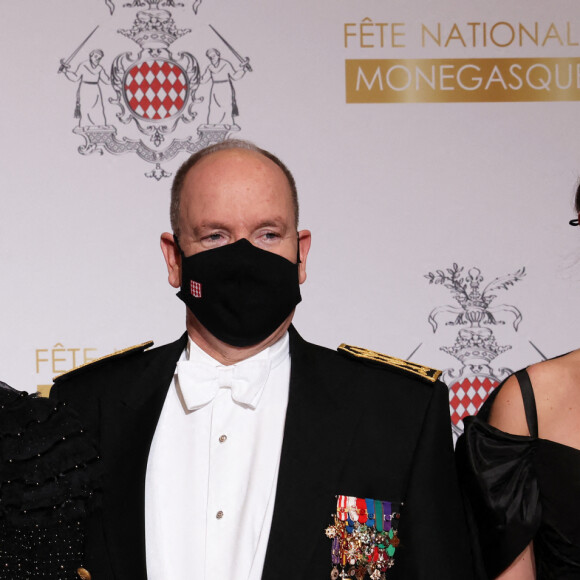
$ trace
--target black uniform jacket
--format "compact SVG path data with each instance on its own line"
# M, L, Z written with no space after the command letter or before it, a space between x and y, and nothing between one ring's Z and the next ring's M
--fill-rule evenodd
M354 359L306 342L290 328L291 371L289 397L274 512L263 575L264 580L328 580L331 570L331 543L324 530L333 520L337 494L394 502L403 501L399 523L400 546L396 549L394 566L387 571L387 580L468 580L472 579L470 550L454 465L448 405L448 391L441 382L430 383L405 371ZM85 567L95 580L146 580L144 493L148 454L157 423L179 357L188 340L185 334L178 341L149 351L141 351L104 360L57 380L50 396L74 406L99 445L106 473L102 510L94 514L88 524ZM195 547L192 547L192 577L195 577Z

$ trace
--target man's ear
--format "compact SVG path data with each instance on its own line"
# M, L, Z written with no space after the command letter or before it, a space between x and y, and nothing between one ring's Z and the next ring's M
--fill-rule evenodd
M178 248L175 242L173 234L165 232L161 235L160 244L166 263L168 271L168 280L171 286L179 289L181 285L181 256Z
M299 272L299 283L302 284L306 279L306 264L307 258L311 244L311 232L308 230L302 230L298 232L298 240L300 256L300 261L298 270Z

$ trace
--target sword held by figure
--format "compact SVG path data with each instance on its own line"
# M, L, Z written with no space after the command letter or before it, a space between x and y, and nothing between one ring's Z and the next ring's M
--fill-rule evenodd
M214 32L222 41L229 49L232 53L235 56L242 66L244 68L250 72L254 71L249 63L250 58L246 57L246 58L242 57L224 37L210 24L210 27Z
M88 41L96 31L100 25L97 25L91 32L66 60L62 59L60 61L60 65L58 71L59 74L63 72L68 68L70 64L73 59Z

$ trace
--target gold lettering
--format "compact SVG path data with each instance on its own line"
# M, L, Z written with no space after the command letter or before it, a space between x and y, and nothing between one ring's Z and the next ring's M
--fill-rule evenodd
M48 349L36 349L36 373L38 374L40 371L40 363L44 362L48 362L50 360L47 358L40 358L40 353L48 353Z
M375 44L365 44L364 37L373 37L375 33L371 32L365 32L364 28L365 29L369 27L375 27L371 19L367 17L361 22L360 27L360 48L373 48Z
M376 26L379 27L380 31L380 46L382 49L385 45L384 38L384 30L388 25L388 23L376 23Z
M444 46L447 48L451 40L460 40L461 44L466 48L466 44L460 31L458 26L455 22L452 27L446 42Z
M473 102L505 102L580 101L580 58L498 58L466 59L365 59L349 60L345 61L346 97L347 103ZM37 357L41 360L45 356L41 352Z
M76 354L76 352L78 352L81 350L78 348L69 348L68 351L72 353L72 364L71 369L77 367Z
M519 46L522 47L523 45L523 34L525 33L534 44L538 47L539 38L539 34L538 23L537 20L534 24L534 31L533 35L529 31L523 24L519 23Z
M398 27L403 27L406 25L403 23L392 23L391 28L391 47L396 48L405 47L405 44L397 44L397 37L404 37L406 32L397 32Z
M477 22L469 22L466 24L472 28L472 42L471 46L476 47L477 45L477 40L476 31L477 27L481 25L481 23Z
M580 40L574 36L573 22L567 21L559 27L554 21L545 25L542 33L540 23L536 21L527 23L518 22L500 21L489 24L483 21L472 21L460 23L450 23L447 33L440 22L435 25L421 24L421 45L424 49L430 45L447 47L459 44L464 47L479 47L495 46L503 48L516 44L521 47L528 45L539 46L543 47L550 43L562 46L580 46ZM395 26L400 25L393 23L391 27L392 46L398 46L394 31Z
M58 368L56 363L61 362L66 362L66 358L58 358L56 353L62 353L66 352L61 343L57 343L52 349L51 353L52 363L52 373L56 375L57 374L61 374L69 369L63 368Z
M437 46L441 47L441 23L437 23L437 31L436 36L429 30L425 24L421 24L422 32L422 47L425 48L425 32L430 36Z
M543 47L546 45L547 41L552 39L556 39L561 47L564 44L554 23L551 23L547 31L541 46Z
M356 23L345 23L344 26L344 47L348 49L348 38L351 37L357 37L356 32L352 33L353 32L349 32L349 28L356 27Z
M383 48L387 46L394 48L399 48L407 46L402 40L405 36L405 23L374 22L370 17L366 17L359 23L344 23L344 47L349 49L353 44L353 38L358 39L356 46L360 48ZM390 26L390 36L386 30L389 26Z
M85 364L93 361L95 358L89 356L88 353L90 351L95 351L98 349L94 348L84 348L83 351L84 359L83 364Z
M502 21L494 24L490 30L490 38L494 45L501 47L505 47L511 45L515 38L515 31L509 22ZM499 26L506 27L510 30L511 35L507 41L503 43L501 43L495 38L494 34L496 30Z
M571 23L567 20L566 33L567 45L570 46L578 46L580 42L572 42L571 37Z

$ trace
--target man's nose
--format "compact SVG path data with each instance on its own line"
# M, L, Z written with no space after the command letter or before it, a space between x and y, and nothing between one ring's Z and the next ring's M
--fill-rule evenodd
M234 235L232 238L231 243L234 243L244 239L247 241L248 241L253 244L252 240L251 240L249 235L247 234L239 233L241 234Z

